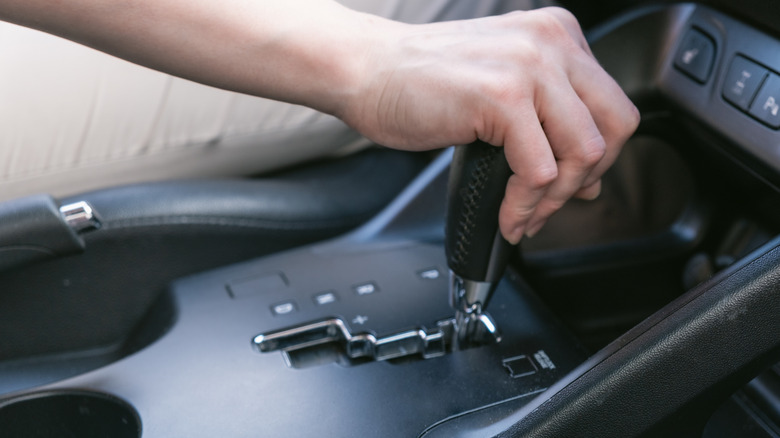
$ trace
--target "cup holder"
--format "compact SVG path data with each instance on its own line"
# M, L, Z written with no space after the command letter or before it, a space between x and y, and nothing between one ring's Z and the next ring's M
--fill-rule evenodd
M64 391L60 392L42 392L20 396L0 402L0 436L7 438L35 437L40 438L68 437L91 438L137 438L141 436L141 423L137 413L129 404L115 397L100 393L80 391Z

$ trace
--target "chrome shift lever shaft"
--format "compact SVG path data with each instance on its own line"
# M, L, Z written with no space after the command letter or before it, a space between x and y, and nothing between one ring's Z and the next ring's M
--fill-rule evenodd
M497 336L495 325L484 311L494 290L502 276L513 248L501 235L498 225L498 215L508 179L513 173L507 162L502 148L477 141L471 144L457 147L454 153L450 169L445 246L450 274L450 303L455 311L455 339L453 343L458 349L495 341Z
M453 348L462 349L493 343L500 341L498 330L490 315L483 311L495 287L495 283L487 282L478 282L462 278L451 271L450 276L450 303L455 311L455 320Z

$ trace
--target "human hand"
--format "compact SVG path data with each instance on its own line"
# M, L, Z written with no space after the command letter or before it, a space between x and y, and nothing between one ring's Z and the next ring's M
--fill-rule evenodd
M479 19L419 25L379 22L372 35L379 35L365 52L361 84L337 114L354 128L378 143L399 149L422 150L472 142L479 139L495 146L502 146L514 174L509 180L499 216L500 229L507 240L515 244L525 235L533 236L552 214L572 197L592 199L600 193L600 178L616 158L623 144L639 124L639 113L614 80L600 67L590 51L577 21L569 12L557 7Z

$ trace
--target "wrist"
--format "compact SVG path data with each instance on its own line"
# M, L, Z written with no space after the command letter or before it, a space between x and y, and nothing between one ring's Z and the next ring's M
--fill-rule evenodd
M347 9L341 20L333 23L333 27L337 27L326 41L327 47L321 41L315 49L320 67L312 81L316 89L306 97L303 104L332 115L348 122L354 112L361 111L366 96L376 91L378 64L389 55L396 30L406 25L373 15Z
M400 24L380 17L352 10L334 2L318 0L312 1L300 0L296 20L281 19L288 17L290 5L281 3L268 7L263 21L271 25L250 27L249 43L256 55L246 60L250 63L247 70L254 78L246 82L256 84L251 90L238 90L274 99L307 106L343 119L349 110L369 86L373 54L388 38L387 31ZM268 16L280 17L275 21Z

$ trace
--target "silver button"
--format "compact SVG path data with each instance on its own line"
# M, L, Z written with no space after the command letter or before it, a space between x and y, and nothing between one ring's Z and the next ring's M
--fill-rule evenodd
M430 280L438 279L441 275L440 271L436 268L429 268L418 272L418 275L421 279Z
M64 220L70 228L77 232L85 231L92 229L96 229L100 227L100 223L96 217L93 209L89 203L85 201L78 202L61 206L59 210Z
M358 295L367 295L375 293L379 290L376 284L372 282L368 282L370 283L366 283L354 286L353 289Z
M326 292L319 293L314 296L314 300L317 305L324 305L334 303L338 301L338 297L336 295L333 291L328 291Z
M271 306L272 313L276 316L284 315L292 313L296 311L297 307L294 301L288 301L280 303Z

